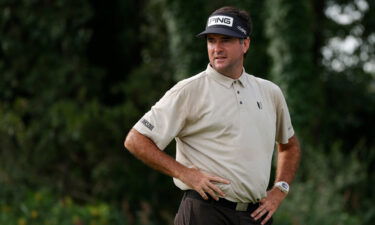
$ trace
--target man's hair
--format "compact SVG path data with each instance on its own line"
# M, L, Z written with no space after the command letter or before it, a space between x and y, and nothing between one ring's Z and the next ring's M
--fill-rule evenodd
M214 11L212 14L223 13L227 13L235 15L242 19L245 24L248 27L246 27L249 32L247 33L250 35L252 31L252 23L251 18L248 12L244 10L231 6L224 6Z

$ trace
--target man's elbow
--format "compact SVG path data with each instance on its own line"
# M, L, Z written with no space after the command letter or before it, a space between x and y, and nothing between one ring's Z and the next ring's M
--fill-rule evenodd
M124 141L124 146L128 151L133 152L134 150L134 132L132 129L126 137Z
M128 137L126 137L124 141L124 145L125 149L129 150L130 148L130 141Z

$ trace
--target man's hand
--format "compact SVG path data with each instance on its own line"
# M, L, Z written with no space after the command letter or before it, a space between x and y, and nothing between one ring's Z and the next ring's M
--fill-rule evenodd
M196 191L206 200L208 199L207 192L214 200L219 200L219 197L225 197L225 193L218 187L213 183L217 183L230 184L230 181L227 180L217 176L211 175L207 173L203 172L196 168L187 168L186 172L185 172L180 176L180 180L186 184L191 187Z
M277 188L273 187L270 191L267 192L267 197L263 198L260 202L260 206L250 215L256 220L258 220L266 214L268 215L262 220L261 224L263 225L267 223L267 222L272 216L278 208L281 203L286 196L287 195Z

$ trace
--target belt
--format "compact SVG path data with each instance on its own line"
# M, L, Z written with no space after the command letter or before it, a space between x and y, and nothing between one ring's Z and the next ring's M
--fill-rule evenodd
M255 210L259 207L260 203L249 203L233 202L220 197L218 201L209 196L209 200L204 200L199 193L193 190L187 190L186 192L185 190L184 198L190 198L200 200L207 203L211 203L210 204L224 207L229 208L233 210L240 211L247 211L251 212Z

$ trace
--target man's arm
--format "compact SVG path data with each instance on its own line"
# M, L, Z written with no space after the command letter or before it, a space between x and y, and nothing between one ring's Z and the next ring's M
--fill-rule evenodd
M275 182L284 181L290 185L294 178L299 165L301 155L299 143L297 138L294 136L289 139L288 144L278 144L278 155L277 164L276 177ZM266 217L263 220L261 224L264 224L270 219L286 196L286 193L284 193L279 189L274 187L269 191L267 192L267 196L259 202L261 203L260 207L251 214L252 217L257 220L263 216L268 213Z
M151 167L167 175L177 178L198 192L204 199L208 199L207 194L211 195L214 199L218 200L218 196L226 196L213 182L229 184L229 181L222 178L205 173L195 168L189 168L183 165L167 154L160 150L154 142L149 138L143 135L133 128L129 133L125 140L124 145L133 155Z

